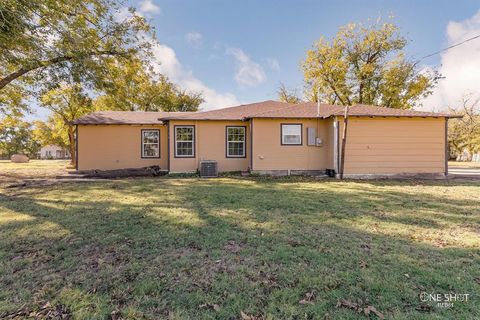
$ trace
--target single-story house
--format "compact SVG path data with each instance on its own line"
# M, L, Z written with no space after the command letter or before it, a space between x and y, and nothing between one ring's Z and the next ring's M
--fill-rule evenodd
M60 146L56 145L48 145L41 147L40 151L37 156L41 159L65 159L70 158L70 154L68 150Z
M78 156L77 170L137 168L157 165L171 173L195 172L208 160L215 161L219 172L238 171L248 171L253 173L283 175L324 173L326 169L331 169L338 173L341 166L342 142L345 106L310 103L291 104L275 101L266 101L203 112L134 112L102 111L83 116L72 123L76 125L77 151ZM344 177L370 177L400 175L424 175L443 176L447 174L447 119L454 116L448 114L395 109L362 105L349 106L344 163Z

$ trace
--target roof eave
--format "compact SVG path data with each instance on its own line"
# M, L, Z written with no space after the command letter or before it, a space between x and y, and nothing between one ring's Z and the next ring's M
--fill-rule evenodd
M75 122L71 122L71 124L76 125L163 125L164 123L163 121L155 122L127 122L129 123L123 122L114 122L116 123L108 122L109 123L103 122L81 122L73 121Z

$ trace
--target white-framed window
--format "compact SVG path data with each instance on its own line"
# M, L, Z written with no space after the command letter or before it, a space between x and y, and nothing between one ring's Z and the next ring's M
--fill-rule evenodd
M281 124L281 144L284 145L302 145L302 124Z
M246 131L244 126L226 126L226 156L234 158L242 158L246 157Z
M141 157L144 158L159 158L160 156L160 131L158 130L152 130L148 129L150 130L141 130L142 144L142 150Z
M175 157L195 157L195 130L194 126L174 126L175 136Z

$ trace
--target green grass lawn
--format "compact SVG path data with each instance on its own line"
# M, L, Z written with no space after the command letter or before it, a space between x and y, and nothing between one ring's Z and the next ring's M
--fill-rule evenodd
M46 188L0 189L0 318L15 313L19 320L31 315L69 315L76 319L326 319L375 319L380 313L389 319L472 319L480 317L480 182L412 181L367 181L361 182L305 179L227 178L216 179L168 178L138 179L59 184ZM470 294L468 302L458 302L449 308L438 307L436 303L419 301L421 292ZM364 309L370 306L378 310L366 315Z

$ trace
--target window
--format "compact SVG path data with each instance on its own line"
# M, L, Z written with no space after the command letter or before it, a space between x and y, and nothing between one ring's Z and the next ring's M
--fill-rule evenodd
M141 130L142 134L142 158L159 158L160 156L160 145L159 130Z
M195 157L195 133L194 126L175 126L175 157Z
M300 124L281 124L281 144L284 145L302 145L302 125Z
M245 126L226 126L226 157L239 158L246 157L245 138Z

